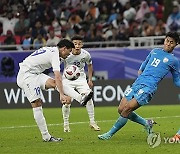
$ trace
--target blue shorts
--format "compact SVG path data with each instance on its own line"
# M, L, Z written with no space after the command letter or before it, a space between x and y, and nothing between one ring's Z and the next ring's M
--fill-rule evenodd
M134 98L135 98L140 106L148 104L150 100L151 100L154 94L154 90L155 91L152 87L149 87L145 85L133 85L132 87L127 89L124 93L125 96L128 101L129 101Z

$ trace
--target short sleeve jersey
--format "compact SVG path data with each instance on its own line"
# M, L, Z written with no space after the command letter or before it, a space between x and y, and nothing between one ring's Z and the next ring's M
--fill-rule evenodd
M86 74L84 72L84 68L87 63L87 65L92 64L92 61L91 56L89 52L83 49L81 49L81 53L78 55L73 55L72 53L64 60L65 66L66 67L69 65L75 65L79 67L81 74L82 75Z
M41 73L47 69L48 69L52 67L53 71L60 71L60 66L59 49L56 47L43 47L35 51L30 55L21 63L20 62L20 66L24 66L22 67L26 69L25 70L30 72L31 73Z

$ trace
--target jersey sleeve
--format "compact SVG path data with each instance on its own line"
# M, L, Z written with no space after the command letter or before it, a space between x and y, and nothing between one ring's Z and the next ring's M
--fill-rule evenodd
M90 53L87 52L86 61L87 66L88 65L92 64L92 59Z
M151 56L151 53L154 51L152 50L146 58L145 60L141 65L139 69L140 70L143 72Z
M52 67L53 71L60 71L60 62L59 53L57 52L55 52L51 58Z
M175 63L172 68L171 71L173 77L173 81L176 86L180 87L180 60L179 62L177 58L175 61Z

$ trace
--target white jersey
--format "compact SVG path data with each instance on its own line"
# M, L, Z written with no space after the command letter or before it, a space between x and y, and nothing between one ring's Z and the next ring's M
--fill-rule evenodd
M80 71L80 76L86 76L84 69L86 63L87 65L92 64L92 61L91 56L89 52L83 49L81 49L81 53L78 55L73 55L72 53L65 59L64 60L65 67L67 67L69 65L75 65L79 67Z
M55 71L60 71L60 66L59 49L56 47L42 47L34 52L26 58L23 62L19 64L21 69L23 69L23 71L28 71L28 72L37 74L41 73L47 69L51 68L52 66L54 72Z

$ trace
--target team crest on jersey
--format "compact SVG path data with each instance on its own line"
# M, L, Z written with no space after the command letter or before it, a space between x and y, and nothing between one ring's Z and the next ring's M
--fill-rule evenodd
M164 63L166 63L170 60L169 59L165 57L163 60Z
M82 58L81 61L83 63L85 63L86 59L85 61L85 58Z
M141 89L138 91L138 95L142 94L143 92L144 94L144 90L142 89Z

